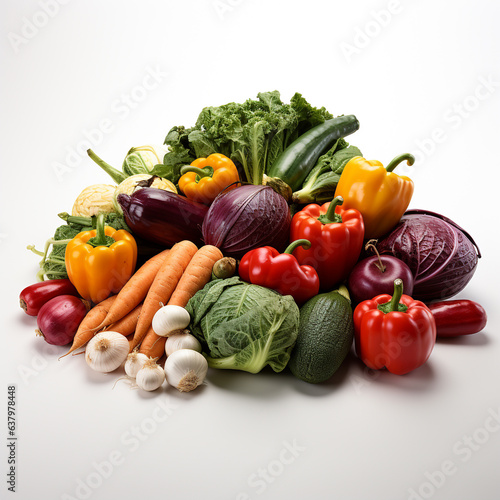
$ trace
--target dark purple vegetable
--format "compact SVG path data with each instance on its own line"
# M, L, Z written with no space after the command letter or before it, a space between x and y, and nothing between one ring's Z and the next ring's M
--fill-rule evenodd
M408 210L403 216L398 224L392 232L378 243L377 247L381 254L390 254L404 261L412 271L415 280L413 294L413 298L427 302L434 300L443 300L458 294L467 284L475 272L478 260L481 256L479 249L470 235L454 222L444 216L425 210Z
M60 346L66 345L72 342L77 331L78 327L90 308L89 302L71 295L60 295L46 302L40 309L37 318L37 322L38 328L36 332L38 336L42 336L47 343Z
M243 185L232 190L224 192L218 195L211 205L203 223L202 233L205 243L216 246L227 256L240 258L249 250L263 246L271 246L282 252L286 247L288 242L291 219L287 203L283 197L275 192L271 187L260 185Z
M123 210L126 222L134 234L146 240L168 246L172 246L176 243L183 240L189 240L198 245L202 245L202 235L201 230L204 217L208 210L206 206L189 200L182 196L168 191L152 188L143 188L130 195L122 194L118 195L118 201Z
M367 251L370 247L378 254L359 261L355 266L351 272L348 279L348 287L351 299L355 303L359 303L365 300L369 300L378 295L384 294L388 294L392 295L394 291L394 280L400 278L403 282L403 293L412 296L414 285L414 280L413 275L409 267L401 260L391 255L384 255L380 256L374 244L375 240L370 240L365 247Z

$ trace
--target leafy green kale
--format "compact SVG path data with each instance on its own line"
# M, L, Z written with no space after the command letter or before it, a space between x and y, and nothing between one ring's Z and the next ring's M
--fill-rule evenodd
M319 158L317 163L305 180L301 190L294 192L292 198L293 203L305 204L306 203L324 203L333 199L336 187L344 167L350 159L356 156L362 156L361 150L354 146L349 146L347 142L343 139L339 139L331 149Z
M192 332L201 343L207 356L209 366L222 369L234 369L257 373L268 364L276 372L282 371L287 364L298 334L299 318L299 309L291 296L283 296L269 289L243 282L237 277L225 279L213 280L191 298L186 308L192 319L190 327Z
M297 138L311 128L333 117L325 108L314 108L298 92L293 96L289 105L282 102L278 91L258 93L257 100L248 100L243 103L230 103L217 107L206 107L201 112L193 128L173 127L166 137L165 142L171 150L164 156L164 165L152 172L177 182L180 175L179 171L182 165L189 163L199 157L203 157L216 152L226 155L241 165L247 181L261 185L263 176L281 153Z
M59 279L68 277L65 264L65 252L67 243L80 232L91 229L95 223L95 217L78 217L70 216L66 213L62 213L58 216L67 222L59 227L55 230L54 236L46 241L43 252L36 250L32 244L26 248L41 256L40 269L37 275L38 280L51 279ZM117 230L124 229L130 231L122 215L114 213L106 214L105 221L106 225L110 226ZM49 254L50 247L52 249Z

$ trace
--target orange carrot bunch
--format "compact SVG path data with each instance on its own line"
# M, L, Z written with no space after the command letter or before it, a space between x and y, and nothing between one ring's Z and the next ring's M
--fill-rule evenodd
M134 274L117 295L110 297L90 310L80 325L70 350L64 356L84 346L96 334L104 329L116 331L130 338L130 350L140 347L140 352L154 358L160 358L164 353L166 338L158 336L152 328L152 320L156 312L165 304L185 307L192 296L206 285L211 277L213 265L224 256L219 249L208 244L198 249L192 241L184 240L150 259L140 268Z

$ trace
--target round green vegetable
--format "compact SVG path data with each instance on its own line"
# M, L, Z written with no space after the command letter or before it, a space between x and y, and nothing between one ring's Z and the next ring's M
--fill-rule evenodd
M332 147L337 140L355 132L359 127L359 123L357 119L354 115L346 115L327 120L311 129L299 137L288 147L283 152L276 160L267 173L268 177L280 179L290 186L293 192L300 189L305 179L316 163L319 157Z
M353 324L351 304L345 286L338 290L317 295L304 304L300 311L300 322L297 340L288 365L293 375L302 380L309 383L320 383L330 379L342 363L350 350L353 340Z

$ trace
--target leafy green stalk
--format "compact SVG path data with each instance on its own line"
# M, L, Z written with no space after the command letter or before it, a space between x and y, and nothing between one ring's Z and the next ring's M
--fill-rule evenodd
M301 189L293 193L292 199L294 203L323 203L329 201L333 198L338 181L343 170L348 161L356 156L362 156L361 150L354 146L349 146L342 138L326 153L319 158L317 163L305 180Z

